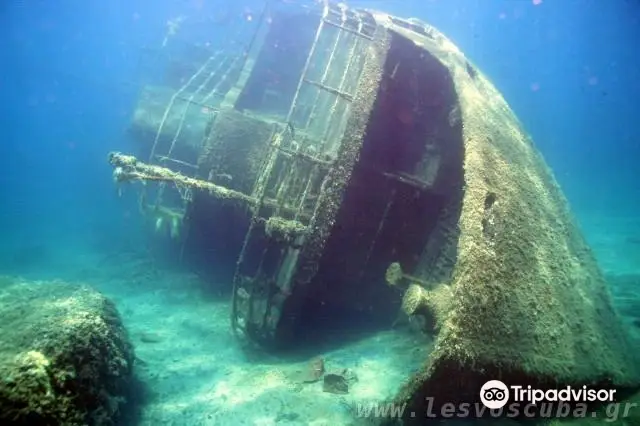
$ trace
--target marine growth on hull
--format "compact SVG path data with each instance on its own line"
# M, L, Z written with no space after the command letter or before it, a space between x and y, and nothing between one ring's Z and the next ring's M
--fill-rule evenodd
M150 230L179 248L178 253L223 272L230 294L230 327L247 350L286 353L316 339L361 325L368 331L390 331L401 337L409 369L389 397L421 410L427 397L436 397L435 405L458 401L477 401L478 389L487 379L517 380L534 385L608 383L628 389L638 385L639 373L632 346L611 303L604 280L570 214L568 206L550 171L499 92L450 40L426 23L393 17L377 11L348 8L342 4L324 2L313 7L274 6L239 30L238 39L214 46L185 46L163 62L162 78L142 88L129 130L135 142L127 152L108 155L119 190L134 185ZM348 393L353 376L346 370L325 374L324 365L316 361L305 374L337 393Z

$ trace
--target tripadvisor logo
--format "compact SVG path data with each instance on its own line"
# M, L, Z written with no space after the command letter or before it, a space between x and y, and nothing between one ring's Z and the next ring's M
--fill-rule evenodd
M586 386L578 387L567 386L563 388L539 389L530 386L508 385L498 380L490 380L481 387L478 394L481 402L463 402L456 404L451 402L438 404L439 412L434 411L434 398L428 397L426 416L430 418L466 418L473 417L480 418L489 416L493 417L520 418L524 417L531 418L600 418L609 423L629 416L630 410L636 407L638 403L615 403L614 396L617 390L607 389L591 389ZM598 411L589 411L590 403L597 403ZM412 411L411 416L415 417L416 413Z
M534 405L540 402L578 402L582 403L591 402L613 402L616 390L608 389L590 389L585 386L578 388L573 388L570 386L560 389L551 389L545 390L515 385L508 386L504 383L498 380L490 380L484 384L480 390L479 395L482 403L489 409L499 409L503 407L508 403L511 395L512 402L517 403L529 403Z
M498 380L490 380L483 385L480 391L480 398L482 403L489 409L499 409L505 406L509 399L509 389L504 383Z

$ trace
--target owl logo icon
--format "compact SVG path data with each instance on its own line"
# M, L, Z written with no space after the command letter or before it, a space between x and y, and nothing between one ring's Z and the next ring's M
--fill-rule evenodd
M484 384L480 390L480 398L482 403L489 409L499 409L505 406L509 398L509 389L504 383L498 380L490 380Z

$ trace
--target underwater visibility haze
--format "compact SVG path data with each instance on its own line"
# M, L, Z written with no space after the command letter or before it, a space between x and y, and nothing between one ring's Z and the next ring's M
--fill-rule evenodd
M8 425L417 425L441 423L640 424L640 159L640 49L640 0L266 0L60 1L5 1L0 5L2 122L0 189L0 423Z

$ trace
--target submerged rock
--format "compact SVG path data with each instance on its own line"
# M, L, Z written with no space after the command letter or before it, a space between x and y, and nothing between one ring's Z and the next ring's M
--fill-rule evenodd
M348 394L349 390L348 379L341 375L331 373L324 376L323 387L323 391L325 392L337 394Z
M0 423L7 425L116 425L126 399L128 386L132 375L133 351L116 309L112 302L91 288L62 282L28 282L15 279L3 279L0 289Z

